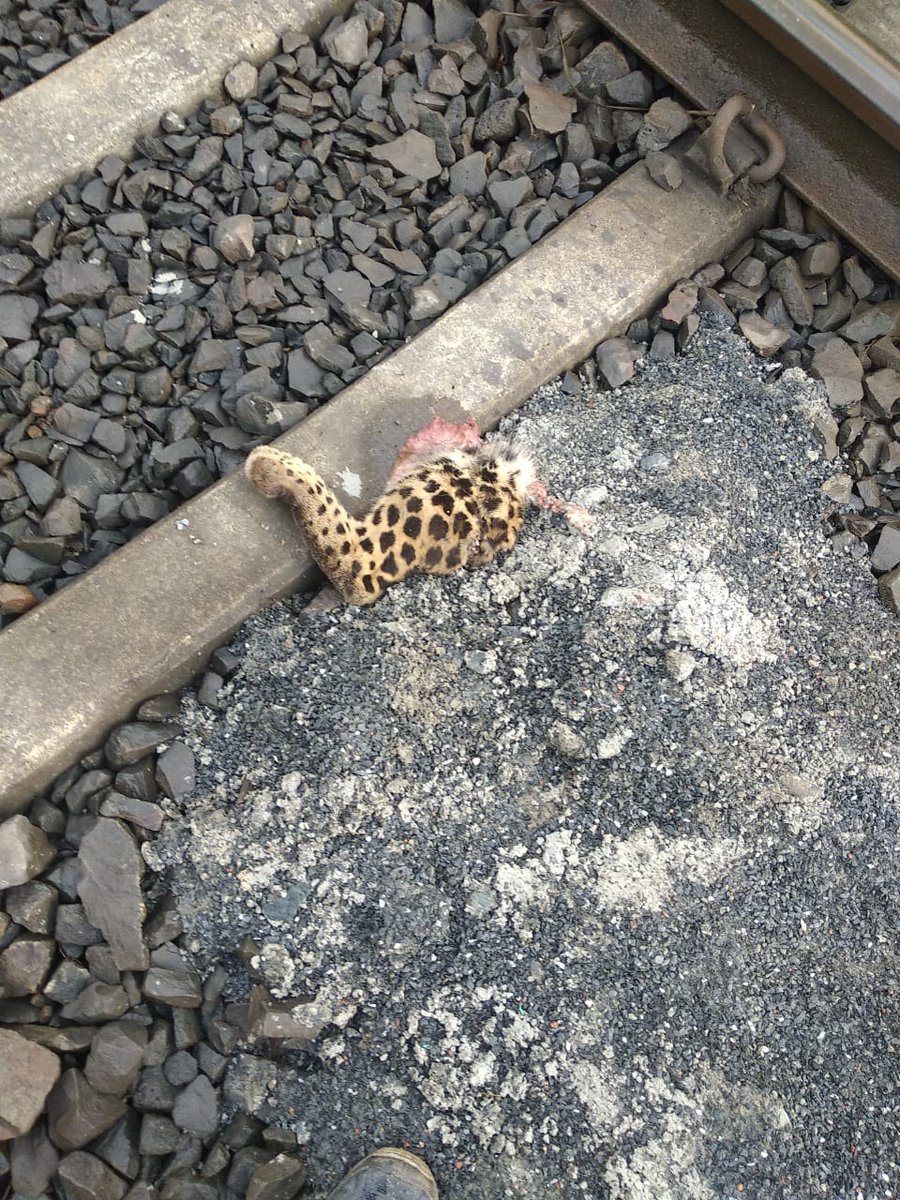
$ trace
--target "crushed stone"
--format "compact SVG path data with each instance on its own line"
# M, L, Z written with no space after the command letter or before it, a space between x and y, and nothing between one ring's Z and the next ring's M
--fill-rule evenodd
M409 1145L433 1165L443 1199L549 1196L710 1200L731 1196L890 1198L898 1190L897 941L900 768L892 735L900 720L900 626L880 605L859 544L838 554L820 536L828 466L813 424L828 410L823 387L795 368L776 378L740 338L707 320L679 358L640 364L634 382L609 392L548 386L503 426L532 448L545 483L595 513L596 536L589 542L547 513L531 512L514 553L488 569L397 586L372 609L305 613L298 598L247 621L232 646L243 666L219 693L220 713L184 701L185 740L196 755L197 793L142 852L177 896L189 944L204 966L226 958L235 999L250 986L233 953L245 935L257 944L250 971L275 996L312 1000L332 1018L316 1041L282 1052L269 1072L256 1045L230 1071L225 1095L308 1143L310 1184L319 1196L362 1154L381 1144Z

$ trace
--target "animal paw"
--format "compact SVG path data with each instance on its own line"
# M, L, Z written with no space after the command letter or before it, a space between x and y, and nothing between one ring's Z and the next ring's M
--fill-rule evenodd
M245 463L245 473L257 489L267 498L277 498L284 489L289 456L266 445L252 450Z

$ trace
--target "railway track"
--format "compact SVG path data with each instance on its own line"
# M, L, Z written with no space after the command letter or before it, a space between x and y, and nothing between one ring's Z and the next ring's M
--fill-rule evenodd
M400 443L435 413L492 428L542 385L587 361L609 386L629 378L640 343L661 357L690 340L704 311L739 324L774 368L811 365L827 386L838 420L823 431L853 455L855 479L836 471L834 546L868 543L885 563L900 511L900 462L890 459L892 437L900 448L900 392L894 407L889 376L900 371L900 302L889 281L900 273L900 200L896 162L900 100L895 47L874 33L877 6L859 1L839 16L810 0L677 4L587 0L606 31L593 31L572 6L498 15L519 66L528 65L526 27L538 29L541 70L555 82L548 100L504 84L521 113L516 134L498 143L458 133L441 166L458 180L481 144L507 155L510 140L557 141L566 156L579 137L564 130L608 104L616 87L649 85L650 71L607 41L612 33L707 115L736 93L749 98L747 128L737 119L723 142L694 128L661 145L662 164L626 89L612 106L606 153L565 159L577 176L565 221L493 275L431 323L413 321L413 339L366 371L354 365L347 385L280 440L345 487L351 505L371 500ZM197 494L0 632L0 816L26 811L55 837L96 815L117 766L96 747L146 701L123 737L146 738L145 753L117 768L136 781L126 807L179 795L174 758L154 782L155 743L148 722L172 716L166 694L195 678L242 621L270 601L313 585L317 575L287 516L252 495L239 475L230 475ZM312 4L301 28L279 43L296 10L273 2L247 11L190 0L169 3L0 106L0 223L10 275L50 260L36 234L57 220L65 233L59 260L71 262L105 214L95 217L82 201L98 160L125 159L136 137L160 156L145 169L169 172L175 155L154 134L161 113L169 112L167 136L197 154L183 121L240 58L257 63L270 88L285 59L350 11L347 5ZM52 374L27 373L29 360L18 337L8 344L24 372L16 384L8 373L9 412L20 418L23 381L34 418L49 416L33 403L54 392ZM585 98L590 72L578 73L578 46L611 45L627 68ZM193 279L172 254L176 238L153 231L152 280ZM144 306L154 324L171 300L130 298L119 277L109 318ZM788 281L776 287L776 277L801 278L815 333L799 338ZM429 72L460 72L429 49L424 106L440 113L450 97L430 90ZM41 1117L33 1143L19 1139L18 1182L25 1177L23 1154L53 1156ZM572 110L557 131L539 107L569 90ZM50 937L51 925L22 935L14 917L0 933L3 946ZM82 1194L91 1166L80 1159L68 1166L71 1194ZM488 71L494 16L472 33ZM528 220L559 190L559 174L542 194L535 175ZM22 1021L24 1001L16 993L0 999L2 1021ZM123 1180L121 1161L101 1156L111 1197ZM833 331L864 320L879 331L856 342ZM882 277L837 243L835 229L884 271ZM89 109L101 82L107 95L73 136L73 114ZM122 353L104 362L139 374L148 362ZM461 225L435 253L462 259ZM264 269L273 269L269 239L289 232L285 223L266 225ZM53 1002L34 988L39 1021L58 1020ZM200 258L200 278L244 268ZM897 566L881 578L884 599L900 596ZM449 32L462 19L456 3L434 14ZM264 90L232 101L246 121ZM203 120L233 121L219 101L205 106ZM838 257L827 272L813 268L821 245ZM0 480L25 459L0 451ZM24 273L7 295L39 295ZM428 180L401 181L397 201L418 182L424 212ZM89 1159L98 1142L57 1145ZM202 175L171 193L182 200L207 181ZM76 409L90 409L101 397L74 392ZM831 315L839 288L849 297L846 314ZM140 211L117 192L108 210ZM213 391L220 384L201 372L190 382ZM271 318L256 312L246 328L264 330ZM189 255L213 228L211 220L200 226ZM93 773L106 781L93 792L82 781ZM54 211L49 197L64 188L65 205ZM69 826L51 815L65 799ZM448 223L463 190L446 200ZM27 434L37 444L47 433L46 423ZM50 478L57 460L46 458L40 471ZM112 261L123 248L99 242ZM78 309L85 326L103 321ZM227 653L213 678L229 672ZM302 80L293 95L315 92ZM255 332L244 347L266 340Z

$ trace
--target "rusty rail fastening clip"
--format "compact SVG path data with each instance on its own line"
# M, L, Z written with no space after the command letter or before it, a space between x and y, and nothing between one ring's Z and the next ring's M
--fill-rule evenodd
M763 161L752 166L746 172L747 178L754 183L767 183L781 170L787 153L782 136L763 116L755 111L755 106L743 95L734 95L725 101L712 119L701 139L704 149L710 174L715 178L724 192L738 177L728 164L725 154L725 140L735 119L740 118L750 131L765 147L767 154Z

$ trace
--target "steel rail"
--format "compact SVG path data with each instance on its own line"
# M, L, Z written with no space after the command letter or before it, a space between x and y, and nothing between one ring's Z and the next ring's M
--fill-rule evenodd
M838 101L853 112L895 149L900 151L900 73L895 65L823 3L809 0L722 0L724 5L824 88Z
M610 30L665 77L697 107L712 112L738 91L783 135L788 156L780 177L842 234L892 276L900 278L900 173L891 116L900 104L900 70L834 17L821 20L822 0L580 0ZM798 37L778 50L731 8L773 8L780 3L805 12L810 26L823 31L808 55L816 58L823 83L808 75L792 57ZM860 88L868 88L874 123L891 135L885 137L848 106L851 93L858 96ZM824 83L840 94L843 68L853 77L844 86L848 105L836 98ZM846 61L851 44L857 49L851 73ZM877 62L877 77L866 76L866 65ZM834 37L825 39L825 27Z

